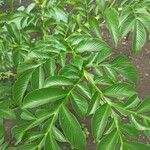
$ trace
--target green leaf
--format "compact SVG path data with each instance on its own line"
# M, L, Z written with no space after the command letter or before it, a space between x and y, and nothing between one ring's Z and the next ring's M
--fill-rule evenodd
M110 56L111 56L112 52L111 48L107 47L108 48L102 49L101 50L98 54L95 60L96 63L100 63Z
M67 142L66 138L64 136L58 128L54 127L53 128L53 134L55 139L60 142Z
M29 144L28 144L20 146L15 149L19 150L36 150L37 148L37 144L31 144L33 143Z
M45 65L45 69L46 69L48 75L53 76L54 76L56 68L55 60L53 58L49 58L51 59L47 60L45 64L43 65Z
M116 45L118 41L119 35L119 18L117 12L114 8L108 8L110 9L106 9L104 13L104 17L106 22L107 27L113 40L115 44Z
M25 120L35 120L36 118L30 111L26 110L24 110L21 114L21 118Z
M101 11L102 13L105 8L105 0L96 0L96 2L98 6L100 11Z
M63 76L51 76L49 77L45 80L44 87L57 86L66 86L73 85L73 84L72 80L69 79Z
M94 114L97 109L99 105L100 96L98 92L97 93L96 91L91 99L90 103L89 101L88 114L91 115L89 114Z
M39 62L37 62L30 60L26 62L24 62L19 64L17 70L18 73L22 73L26 71L31 70L32 69L33 71L35 67L36 68L42 64Z
M125 104L127 109L134 108L139 104L140 100L138 96L137 95L133 95L133 96L129 98Z
M140 52L144 45L146 41L147 35L146 30L142 23L141 22L137 20L135 23L134 27L134 31L132 37L132 50L135 54L136 53Z
M80 90L83 95L90 99L91 99L91 93L89 88L88 85L84 85L86 84L79 83L78 85L77 83L77 88Z
M109 77L105 75L106 76L101 76L97 78L96 78L95 82L96 84L105 85L112 85L114 83Z
M142 121L141 124L139 120L139 123L132 114L131 116L131 120L135 127L137 129L141 131L150 131L150 127L145 126Z
M14 126L11 131L13 137L15 137L16 141L15 145L16 143L17 145L20 141L21 142L22 139L25 133L25 132L30 124L31 123L26 123L22 124L18 126Z
M120 28L120 35L121 39L127 35L132 29L134 26L135 20L134 16L131 16L127 17L122 23L121 21Z
M13 90L13 96L14 100L18 106L19 105L23 102L22 101L23 97L27 88L29 81L30 80L32 75L32 71L28 72L26 72L21 75L14 85Z
M150 110L150 97L149 97L144 100L142 102L138 107L137 112L140 113L149 112Z
M83 117L87 114L88 106L88 104L85 98L78 93L78 95L76 92L72 92L71 94L72 98L71 100L74 111L80 116Z
M115 57L111 63L112 67L125 78L134 83L137 83L139 78L137 69L135 68L127 56L122 55L118 55L120 56Z
M101 32L99 24L97 20L97 18L96 20L93 16L93 18L91 18L89 22L90 26L91 32L94 32L95 33L97 37L101 38Z
M82 130L80 125L74 115L70 113L67 109L63 107L60 112L59 115L59 117L60 123L66 137L70 143L71 143L72 147L82 150L84 150L86 145L86 139L84 134Z
M104 90L104 94L107 96L113 97L116 98L121 98L130 97L135 94L137 93L134 91L132 86L126 83L118 83L116 84L115 84L111 86Z
M54 19L56 19L56 21L63 21L67 23L68 19L68 16L64 11L57 7L54 7L53 10L54 10L54 14L53 15Z
M84 40L79 43L75 48L75 51L79 53L88 52L99 52L106 49L110 49L108 45L103 41L102 40L94 39L90 38L92 39L88 39L84 41Z
M5 24L6 27L8 31L12 38L14 38L15 42L19 44L21 41L21 35L19 30L17 26L14 22L9 23L11 24Z
M58 88L54 88L48 87L50 88L45 88L37 90L34 91L29 93L24 99L23 101L23 105L22 108L32 108L40 106L50 102L53 102L61 99L65 97L67 93L65 90Z
M120 126L121 131L123 134L127 134L128 136L137 138L140 133L140 131L135 128L134 125L130 123L129 125L129 123L127 124L122 123Z
M1 137L0 135L0 150L7 150L8 148L8 143L6 142L5 141L4 137Z
M32 81L31 79L32 87L34 90L37 89L42 88L44 80L44 72L42 66L41 66L37 68L36 68L33 73L32 76Z
M49 133L46 139L45 144L45 150L49 150L47 149L54 150L60 150L60 149L53 136Z
M128 141L124 142L124 144L123 149L128 150L136 150L134 149L139 150L149 150L150 148L150 146L148 145L136 142L131 142Z
M145 15L141 14L142 15L137 18L143 25L144 25L148 32L150 32L150 14L143 14Z
M114 131L113 129L113 131L107 135L100 141L98 145L97 150L115 150L116 148L116 146L118 142L118 138L119 138L118 134L115 129Z
M4 108L0 108L0 118L3 119L1 118L6 119L12 119L16 118L15 115L14 111L8 108L2 107Z
M78 68L80 69L78 70L81 70L83 65L83 58L81 56L77 55L78 56L75 56L71 62L72 65Z
M97 141L101 138L103 134L108 121L108 118L111 114L111 109L109 105L107 104L103 104L105 105L100 106L96 111L92 119L92 133L95 140L96 141Z

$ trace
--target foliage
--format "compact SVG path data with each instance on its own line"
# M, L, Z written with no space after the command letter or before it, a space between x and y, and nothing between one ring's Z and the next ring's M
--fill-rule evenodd
M138 81L138 74L136 69L126 55L120 55L114 57L112 49L103 39L101 29L106 26L115 45L130 32L132 32L133 52L139 52L146 41L146 34L148 33L150 25L149 18L149 5L148 1L136 1L124 0L123 2L111 1L107 2L97 0L96 3L92 0L70 0L66 1L54 0L48 1L42 0L33 2L26 8L23 6L7 14L1 14L0 31L1 69L7 76L9 68L15 68L9 76L5 79L1 80L1 93L5 95L0 98L1 107L0 105L1 125L5 119L14 119L16 124L12 130L12 135L16 141L15 149L22 150L37 150L46 149L57 150L61 149L61 143L69 143L72 149L77 149L82 150L86 149L87 136L82 125L81 126L77 118L84 118L90 116L92 117L91 126L93 138L98 150L110 150L117 149L121 150L132 149L149 149L149 144L144 144L136 142L134 138L138 136L141 131L145 133L148 138L150 137L149 131L150 129L149 104L150 98L143 100L139 99L138 94L135 90L135 86ZM6 145L1 134L0 146ZM132 138L132 142L127 139ZM2 132L3 134L3 127L1 127ZM12 95L10 91L12 87Z

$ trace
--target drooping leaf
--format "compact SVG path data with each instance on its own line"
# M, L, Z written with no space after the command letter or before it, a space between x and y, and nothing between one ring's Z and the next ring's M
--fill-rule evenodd
M98 92L95 92L91 99L90 103L89 101L88 114L91 115L89 114L94 114L98 107L99 106L100 96Z
M139 104L140 100L138 96L136 95L134 95L128 99L126 103L127 104L125 104L127 109L134 108Z
M44 72L42 66L41 66L37 68L36 68L33 73L32 76L32 88L35 89L42 88L44 80Z
M148 99L147 97L144 101L143 99L142 103L138 106L138 110L136 110L140 113L146 112L150 111L150 97Z
M83 58L80 56L75 56L71 62L72 65L78 68L80 69L78 70L81 70L83 65Z
M100 141L98 145L97 150L101 150L105 149L112 150L116 149L117 144L118 142L118 138L119 138L118 134L116 130L113 130L112 132L107 135Z
M32 75L32 71L28 72L26 72L21 75L14 85L13 90L13 95L14 101L15 101L17 105L22 103L22 101L24 94L27 89L28 84L30 79Z
M72 105L74 109L74 110L79 116L84 117L86 115L88 108L88 104L86 99L81 95L76 93L77 92L72 92L71 95L72 97L71 102L72 100Z
M135 120L135 118L132 114L131 116L131 120L135 127L137 129L141 131L150 131L150 127L148 127L141 122L138 122L136 118Z
M58 128L54 127L53 130L53 135L56 140L60 142L67 142L67 141L63 134Z
M123 148L123 149L127 150L131 149L129 150L136 150L134 149L138 150L142 150L140 149L145 150L146 150L150 149L150 146L148 145L136 142L131 142L127 141L129 142L125 142Z
M67 109L63 107L60 112L59 117L60 123L65 135L68 140L72 145L72 147L79 149L84 150L86 145L86 141L85 136L82 130L80 125L74 115L67 110Z
M49 132L45 142L45 150L48 149L56 150L60 150L60 149L53 136L52 136Z
M96 0L96 2L98 6L100 11L103 12L103 11L105 7L105 0Z
M102 136L108 121L108 117L110 116L111 112L110 106L107 104L103 104L105 105L100 106L96 111L92 119L92 130L93 136L95 139L95 141L98 141Z
M120 37L122 38L126 36L132 29L134 27L135 19L133 16L131 16L127 17L122 23L121 21L120 28Z
M137 82L139 78L137 69L135 68L129 59L129 58L123 55L118 55L120 56L115 57L111 63L112 67L125 78L134 83L138 83Z
M108 8L110 9L106 9L104 13L106 24L108 29L115 44L117 44L119 36L119 20L117 12L115 9L116 8Z
M144 45L146 41L146 38L147 36L145 27L142 25L142 23L137 20L135 23L134 27L134 31L132 37L132 50L135 54L136 53L140 52Z
M150 31L150 14L143 14L145 15L140 14L142 15L138 17L138 20L144 25L148 32Z
M90 21L90 23L89 21L90 25L91 31L95 33L98 38L101 38L101 32L98 20L93 17Z
M37 148L37 144L34 144L30 143L32 144L27 144L20 146L15 149L19 150L36 150Z

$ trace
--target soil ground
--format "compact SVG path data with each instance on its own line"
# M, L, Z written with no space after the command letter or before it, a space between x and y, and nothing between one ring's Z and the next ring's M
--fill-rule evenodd
M136 89L139 94L140 99L141 98L144 98L150 95L150 39L148 40L143 49L142 52L137 55L131 54L131 39L129 36L129 39L126 39L124 40L119 44L117 48L114 48L114 53L117 54L124 54L130 57L133 62L137 68L139 72L140 79L137 85ZM10 134L10 130L12 126L12 123L8 121L5 123L6 135L7 139L11 144L12 142L11 136ZM90 136L89 136L86 150L95 150L96 148L94 143L93 145L93 138ZM105 29L103 32L103 36L106 42L107 41L112 48L113 46L111 45L113 45L108 33ZM82 120L82 123L86 124L89 132L90 132L91 118L87 118L86 120ZM142 142L146 142L147 141L146 137L141 134L138 140ZM64 144L63 149L65 150L69 150L68 146ZM28 0L23 3L26 7L29 2ZM9 8L6 6L4 6L3 9L9 11Z

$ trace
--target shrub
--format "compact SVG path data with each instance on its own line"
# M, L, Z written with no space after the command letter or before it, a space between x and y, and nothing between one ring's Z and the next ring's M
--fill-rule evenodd
M101 32L102 26L106 26L115 45L130 32L132 32L132 49L135 53L140 51L146 41L146 36L149 30L150 24L149 3L146 1L132 1L124 0L122 3L113 1L108 2L96 0L97 2L85 0L84 1L76 0L77 1L69 0L64 2L59 0L54 0L50 1L38 1L30 4L27 8L21 7L9 14L4 14L1 16L2 20L0 24L1 28L0 43L2 65L3 71L6 77L5 81L0 87L2 92L0 111L2 125L4 119L13 119L16 123L12 130L12 136L15 137L16 149L22 150L26 149L31 150L35 149L56 150L60 149L60 143L69 143L72 149L77 149L82 150L86 149L86 139L88 135L84 130L84 127L79 123L77 118L84 118L88 116L92 116L91 123L92 135L98 150L129 149L149 149L149 145L129 141L128 139L135 137L142 131L149 137L150 119L148 115L149 109L149 97L142 102L135 90L135 86L138 81L138 72L127 56L123 55L113 56L113 50L103 39ZM0 142L1 149L5 149L8 145L3 138L3 128L0 128L2 138ZM14 67L12 73L8 75L7 69ZM13 83L12 95L10 91Z

